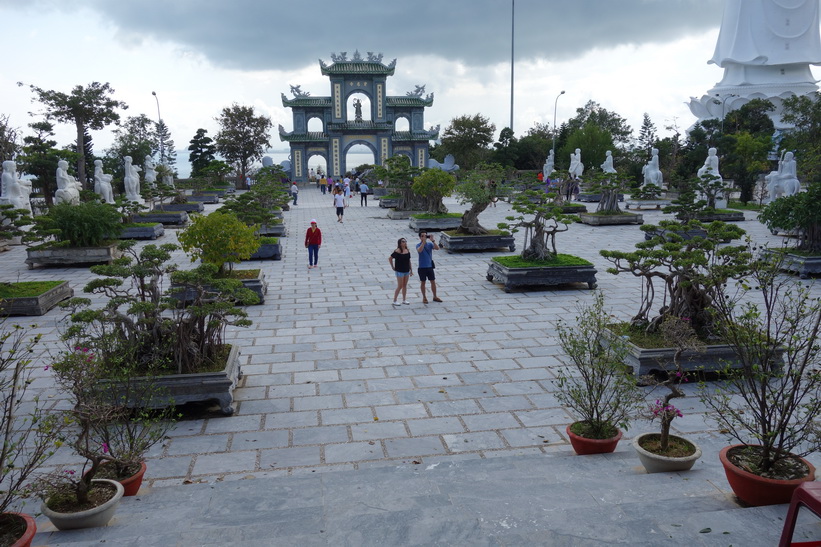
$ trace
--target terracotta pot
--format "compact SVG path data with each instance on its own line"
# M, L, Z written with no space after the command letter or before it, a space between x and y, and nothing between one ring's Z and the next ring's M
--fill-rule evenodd
M813 481L815 477L815 469L813 465L803 458L798 458L809 468L809 474L801 479L785 480L769 479L746 471L736 466L729 460L727 454L731 449L745 445L732 445L720 450L719 458L724 468L727 479L735 495L742 501L751 506L759 506L789 503L792 497L793 491L803 482Z
M642 464L648 473L686 471L691 469L695 463L701 456L702 452L696 443L678 436L670 435L670 438L676 438L687 442L691 444L695 447L695 451L692 455L684 457L670 457L657 454L644 449L641 445L642 440L649 436L658 436L658 433L644 433L637 436L633 441L633 446L637 453Z
M16 540L10 547L30 547L33 539L37 531L36 523L33 517L27 514L14 512L7 512L3 515L17 517L25 522L26 527L23 535Z
M45 501L41 507L41 511L52 523L59 530L65 530L105 526L111 520L122 497L124 489L119 482L106 479L93 479L92 482L101 482L108 483L115 486L116 491L110 500L94 508L83 511L72 513L61 513L50 509Z
M124 487L124 497L136 495L142 483L144 475L146 471L146 466L145 462L141 462L139 471L130 477L122 479L115 479ZM107 462L102 464L102 466L112 465ZM84 476L89 472L87 471Z
M619 441L622 437L622 433L619 429L617 435L609 439L591 439L574 434L571 430L571 426L566 426L566 432L569 438L571 444L575 452L579 455L588 455L595 454L612 453L615 449Z

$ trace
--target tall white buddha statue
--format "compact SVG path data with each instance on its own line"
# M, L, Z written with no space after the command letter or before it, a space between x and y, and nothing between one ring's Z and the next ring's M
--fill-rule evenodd
M724 69L723 79L699 99L692 97L689 105L692 112L701 120L720 117L756 98L769 98L777 108L771 115L778 129L786 126L780 120L781 100L791 95L803 95L817 91L818 87L810 69L810 64L821 65L821 33L819 29L819 0L725 0L725 7L718 39L713 57L708 61Z

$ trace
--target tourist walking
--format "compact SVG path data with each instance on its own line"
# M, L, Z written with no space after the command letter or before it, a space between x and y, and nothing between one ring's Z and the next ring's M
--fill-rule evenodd
M339 223L343 223L344 209L345 205L344 200L343 192L338 188L334 190L333 200L334 198L334 206L336 207L336 211Z
M319 184L321 191L322 195L325 195L327 190L328 184L327 180L324 175L319 179Z
M311 219L309 228L307 229L305 237L305 246L308 250L309 262L308 269L318 268L318 252L322 242L322 237L321 230L318 228L316 219Z
M344 207L348 207L350 202L351 192L351 187L349 182L346 182L343 189L344 197Z
M360 206L367 206L367 200L369 189L368 185L363 181L360 185Z
M443 302L438 298L435 280L434 264L433 259L432 252L440 249L431 233L429 236L425 231L420 231L419 236L420 241L416 247L419 258L419 265L417 270L421 284L421 292L424 303L428 303L426 295L426 287L425 283L429 280L434 302Z
M400 238L397 243L397 247L389 258L389 263L396 276L397 284L392 305L399 306L398 298L400 291L402 294L402 304L409 305L407 298L407 286L409 278L412 274L411 255L405 238Z
M297 205L297 204L299 189L296 183L297 182L293 182L290 190L293 198L293 205Z

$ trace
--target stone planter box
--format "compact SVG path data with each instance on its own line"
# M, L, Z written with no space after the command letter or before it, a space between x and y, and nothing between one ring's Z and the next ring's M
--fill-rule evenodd
M241 281L244 287L252 291L258 296L259 300L257 304L262 304L264 303L268 285L263 271L259 270L258 278L252 279L242 279ZM172 297L185 304L192 301L195 295L193 288L186 291L173 294ZM171 287L178 287L180 286L173 283L172 282Z
M258 233L260 236L279 237L287 237L287 230L285 225L282 222L281 224L269 225L261 225Z
M187 197L190 202L197 202L209 204L214 204L219 203L220 196L216 194L203 194L199 195L192 195Z
M567 214L572 214L587 213L587 207L583 205L578 204L574 205L570 204L568 205L562 205L562 213Z
M394 208L398 206L399 202L399 198L392 198L388 199L379 199L379 207L384 208Z
M154 211L161 212L176 212L183 211L187 213L202 213L205 209L204 204L200 202L186 202L188 203L172 204L168 204L160 205L154 208Z
M123 228L122 232L119 234L118 239L148 239L153 240L164 235L164 227L162 223L157 223L152 226L131 226Z
M61 301L72 297L74 293L67 281L63 281L61 284L39 295L31 297L20 297L7 299L0 302L0 313L4 316L39 316L43 315L53 308Z
M388 192L389 193L387 188L380 187L376 186L378 187L373 188L373 194L375 198L380 198L383 196L388 195Z
M584 193L580 193L576 199L576 201L592 203L597 203L601 201L601 194ZM618 202L624 201L624 194L618 194Z
M101 247L81 247L77 248L65 247L60 247L37 249L27 248L27 257L25 261L29 269L33 269L35 264L51 266L78 266L103 263L109 264L114 260L122 256L122 252L114 244Z
M277 243L278 244L262 244L258 250L250 256L250 260L281 260L282 256L282 249L281 244Z
M701 214L697 215L697 220L704 222L711 222L715 221L732 222L744 221L745 217L743 212L739 211L738 212L724 213L719 213Z
M821 273L821 256L805 256L787 253L784 256L781 266L782 271L797 273L801 279L807 279L812 275L816 275ZM761 255L768 255L773 254L773 251L764 250Z
M709 372L716 372L724 370L728 365L733 368L739 367L739 361L731 346L725 344L707 345L705 352L699 352L688 350L683 353L680 362L684 371L703 370ZM675 370L673 359L676 348L642 348L627 341L628 351L624 363L632 367L636 377L648 374L652 371ZM618 335L608 329L600 342L607 347L611 340Z
M439 231L452 230L458 228L461 224L461 216L457 217L431 218L418 218L414 216L410 217L409 227L415 231L420 231L424 230L429 231Z
M596 289L597 283L595 275L597 271L592 265L549 267L517 268L509 268L494 261L490 261L486 277L488 281L504 284L504 292L509 293L513 288L529 286L552 286L570 283L587 283L589 289Z
M500 235L458 235L452 236L445 232L440 235L438 244L449 253L468 251L479 251L494 250L507 247L511 253L515 250L515 238L511 235L506 236Z
M671 205L672 201L668 199L642 200L634 199L628 199L625 203L625 208L629 210L632 206L635 209L659 209Z
M151 222L160 223L166 226L181 226L186 224L188 220L188 213L184 211L172 212L163 212L151 211L153 212L141 213L136 216L134 220L137 222L142 222L146 223Z
M403 211L395 209L390 209L386 217L392 220L405 220L409 219L413 215L422 213L419 211Z
M628 213L608 215L585 213L581 213L579 216L582 223L594 226L616 225L635 224L643 224L643 217L641 214L633 213Z
M232 345L225 367L222 371L190 374L176 374L153 377L138 377L130 379L132 383L131 393L145 393L147 388L140 388L141 384L151 383L151 391L156 390L157 396L149 401L128 401L131 408L163 408L180 405L191 402L199 402L216 401L224 415L229 416L234 413L233 402L233 391L241 377L241 369L239 357L240 351L238 345ZM112 388L112 395L124 397L128 391L122 383L103 379L102 385Z

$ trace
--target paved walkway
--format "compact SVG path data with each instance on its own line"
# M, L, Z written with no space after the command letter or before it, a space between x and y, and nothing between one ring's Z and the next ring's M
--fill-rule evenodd
M576 304L593 300L585 284L570 288L508 293L484 278L490 253L435 254L437 282L443 303L422 304L415 276L409 284L409 306L391 306L395 279L387 261L400 236L413 243L418 239L405 221L390 221L374 199L366 209L354 197L342 223L337 223L331 198L308 186L300 191L299 204L284 214L289 236L283 239L283 261L241 264L242 268L263 267L269 284L266 304L247 308L254 326L230 331L228 340L241 346L244 376L236 393L236 414L229 418L217 416L180 421L165 441L149 454L146 486L158 487L409 465L420 465L524 455L570 454L564 429L573 417L555 400L555 372L564 359L555 335L555 320L574 317ZM628 319L635 311L640 288L636 278L606 274L607 263L597 255L600 248L629 250L644 236L637 226L595 227L577 224L556 239L559 249L591 260L599 270L598 281L616 318ZM91 275L87 269L25 269L22 247L0 255L0 279L69 279L77 294ZM693 396L680 401L685 417L675 420L673 430L711 443L724 439L705 418L703 405ZM302 237L313 217L324 233L319 269L309 270ZM41 392L55 409L65 404L56 397L44 355L36 363L31 395ZM54 309L48 315L32 320L45 336L43 348L57 352L57 327L63 315ZM483 225L493 227L511 212L508 204L501 203L481 215ZM756 221L742 223L757 241L781 242ZM77 458L63 450L49 464L77 463ZM627 436L657 427L639 420ZM663 217L659 211L643 211L649 224ZM168 229L162 241L176 241L175 231ZM454 212L462 209L454 200L445 201ZM717 482L715 489L727 490L726 484ZM631 450L624 441L618 451ZM179 265L189 263L180 253Z

